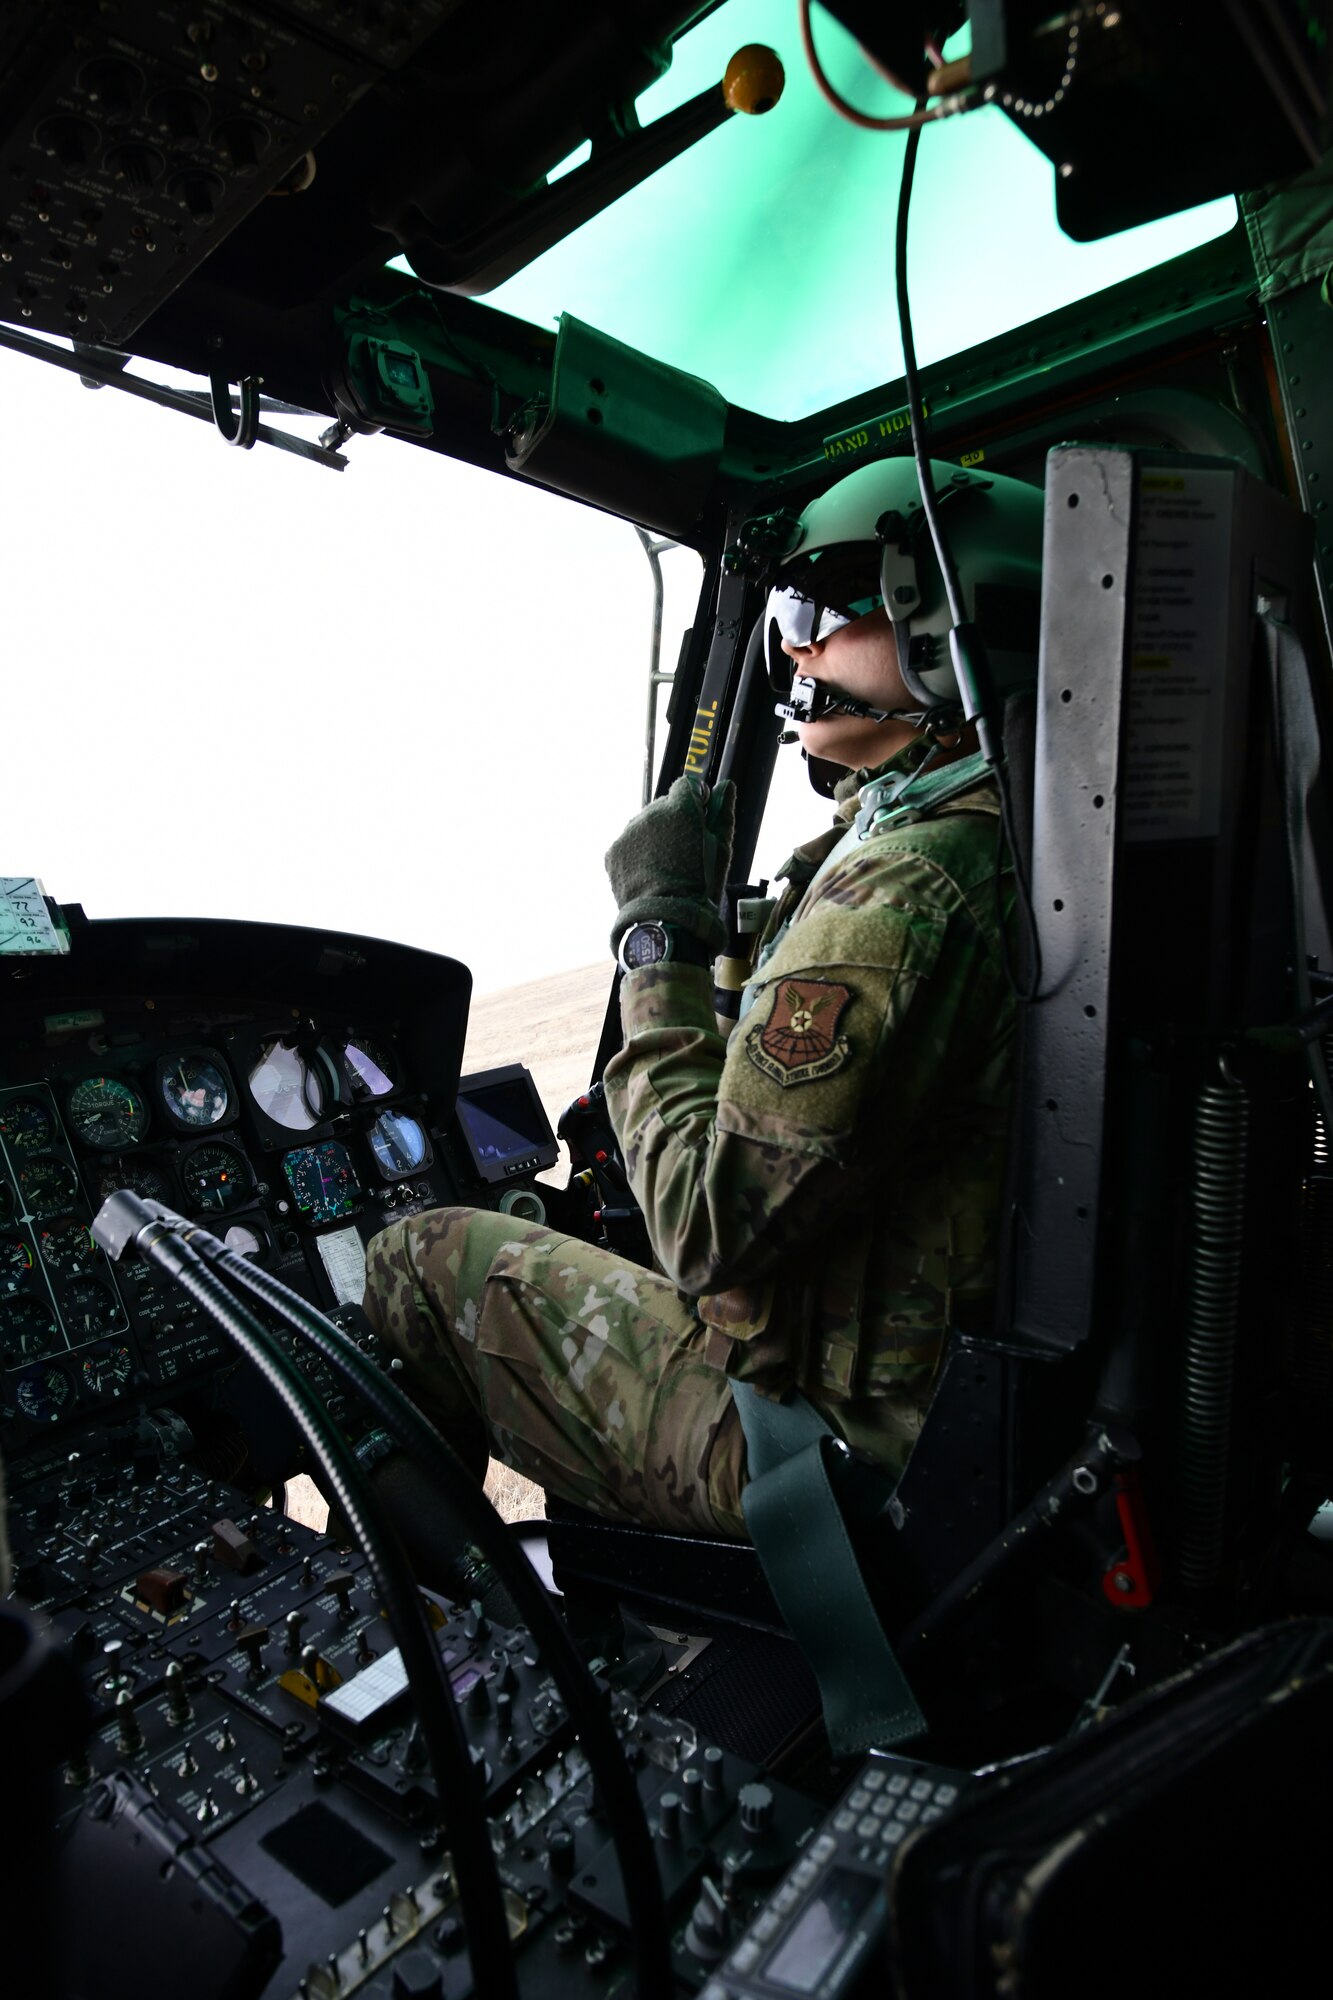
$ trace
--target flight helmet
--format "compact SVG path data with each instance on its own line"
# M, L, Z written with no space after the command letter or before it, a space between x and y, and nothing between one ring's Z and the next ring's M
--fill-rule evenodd
M938 731L955 725L964 705L952 665L948 637L953 621L921 500L916 467L912 458L895 457L860 466L809 503L786 533L764 614L769 680L783 699L776 711L790 719L809 720L837 705L836 690L825 690L814 713L800 692L800 669L780 647L783 638L798 646L827 638L840 627L884 605L897 639L900 668L915 709L901 712ZM1039 633L1040 581L1044 504L1042 490L1015 479L931 461L941 520L954 559L969 619L981 631L999 696L1035 681Z

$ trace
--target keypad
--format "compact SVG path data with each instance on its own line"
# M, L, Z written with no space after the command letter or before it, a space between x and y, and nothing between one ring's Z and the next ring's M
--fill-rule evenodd
M870 1761L841 1800L825 1827L811 1842L735 1946L723 1969L706 1984L697 2000L745 2000L761 1991L750 1976L760 1979L769 1951L781 1949L780 1939L818 1889L828 1867L837 1861L859 1863L887 1877L897 1848L916 1828L937 1821L960 1797L960 1785L942 1773L935 1777L916 1763L887 1759ZM725 1982L733 1976L741 1982L734 1988Z

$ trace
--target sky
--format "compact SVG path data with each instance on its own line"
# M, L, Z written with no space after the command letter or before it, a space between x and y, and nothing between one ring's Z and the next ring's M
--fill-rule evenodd
M639 801L652 603L651 570L632 527L535 488L500 479L384 436L352 440L340 474L272 449L230 450L210 427L10 353L0 353L0 392L5 404L4 596L8 694L0 831L0 874L37 874L57 900L82 903L89 916L192 915L288 922L392 938L463 959L480 993L605 956L612 911L601 855ZM698 587L699 559L683 549L662 559L668 588L664 662L671 666Z

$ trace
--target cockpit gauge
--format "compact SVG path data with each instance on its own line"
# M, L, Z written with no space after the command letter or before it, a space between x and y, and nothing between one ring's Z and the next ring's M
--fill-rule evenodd
M54 1365L38 1369L17 1382L13 1398L22 1415L36 1423L58 1421L71 1406L74 1395L73 1383L63 1368Z
M242 1256L260 1259L268 1247L266 1238L260 1229L248 1223L236 1222L228 1227L222 1239L226 1247Z
M122 1344L95 1352L82 1362L81 1380L84 1392L92 1398L115 1399L121 1395L134 1369L134 1358L130 1349Z
M149 1129L149 1111L145 1098L117 1077L103 1075L83 1079L72 1090L66 1104L70 1129L88 1146L102 1150L109 1150L138 1144Z
M17 1178L20 1197L27 1211L35 1220L46 1220L69 1208L77 1197L78 1187L74 1172L68 1164L55 1158L38 1156L30 1159L18 1171Z
M248 1164L237 1149L224 1143L211 1143L197 1146L179 1164L178 1170L187 1206L214 1213L224 1212L244 1204L254 1193L254 1179Z
M229 1079L218 1062L201 1053L184 1052L165 1058L159 1063L157 1073L159 1096L172 1122L186 1131L201 1131L214 1128L226 1120L232 1107L232 1092Z
M145 1199L156 1200L168 1206L172 1205L172 1196L166 1174L162 1169L144 1160L116 1160L102 1164L97 1183L99 1198L104 1200L117 1191L127 1190Z
M346 1064L353 1081L353 1088L359 1096L375 1098L386 1095L395 1088L396 1070L391 1058L379 1043L361 1035L346 1041L343 1052Z
M260 1056L249 1074L249 1089L256 1105L274 1123L289 1130L310 1130L323 1120L332 1092L320 1066L308 1061L299 1050L274 1038L262 1045Z
M31 1296L19 1296L0 1301L0 1346L7 1366L14 1367L47 1355L62 1344L58 1325L49 1306L44 1300Z
M52 1116L48 1108L37 1098L14 1098L0 1106L0 1134L11 1154L19 1158L40 1152L52 1144L56 1135Z
M319 1225L354 1213L361 1204L362 1191L346 1149L335 1141L293 1150L283 1157L283 1170L302 1218L311 1224Z
M369 1141L376 1160L385 1178L394 1179L415 1171L426 1162L429 1150L427 1136L421 1125L415 1118L395 1109L386 1109L380 1113L369 1133Z
M0 1237L0 1296L8 1296L23 1288L34 1266L34 1257L30 1241L18 1236Z
M87 1225L73 1217L60 1217L38 1231L37 1242L44 1261L62 1276L72 1278L99 1268L99 1255Z
M94 1278L82 1277L69 1284L62 1301L66 1329L72 1344L76 1345L111 1331L123 1321L117 1299L108 1286Z

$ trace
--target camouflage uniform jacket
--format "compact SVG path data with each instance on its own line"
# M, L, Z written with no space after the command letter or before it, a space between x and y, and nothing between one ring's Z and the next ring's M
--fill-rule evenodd
M843 1433L901 1465L920 1426L951 1319L990 1290L1006 1129L1013 1005L1004 970L995 891L998 795L985 781L932 811L873 832L810 886L858 810L855 785L832 829L796 852L782 872L788 881L759 945L792 921L750 988L754 1003L728 1041L718 1030L708 973L672 963L632 971L622 983L623 1048L606 1068L607 1103L660 1264L712 1331L708 1356L726 1372L776 1396L795 1385L836 1413ZM922 755L915 745L889 768Z

